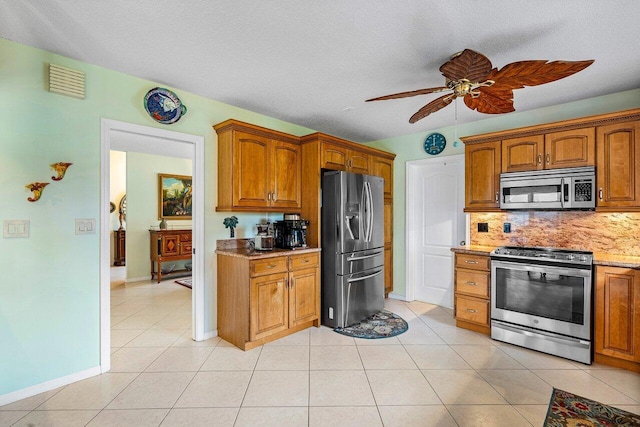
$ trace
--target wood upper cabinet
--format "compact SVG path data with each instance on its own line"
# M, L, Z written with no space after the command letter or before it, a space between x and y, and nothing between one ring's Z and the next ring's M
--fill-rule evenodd
M393 197L393 159L390 159L382 157L372 156L371 159L372 170L369 172L373 175L382 177L384 180L384 195L385 199Z
M595 166L595 127L580 129L506 139L502 140L502 172L513 172L573 167L590 166Z
M218 204L216 210L221 211L274 211L281 212L285 209L294 212L301 211L301 148L297 138L286 134L232 120L228 120L213 127L218 134Z
M501 141L494 141L468 145L465 148L465 211L490 211L499 209L499 182L501 167Z
M640 270L603 266L596 266L595 319L595 353L603 355L631 362L640 362Z
M364 152L346 147L342 145L323 142L321 149L321 167L325 169L338 170L342 170L354 173L370 174L370 155Z
M598 196L597 205L598 209L603 208L623 208L627 210L637 210L640 206L640 121L634 121L597 127L597 184Z
M544 167L546 169L591 166L595 166L596 161L595 154L595 127L548 133L544 135L545 144Z
M503 140L501 148L502 162L502 172L515 172L542 169L544 165L543 161L544 139L543 135L537 135L530 137L524 137L508 139Z

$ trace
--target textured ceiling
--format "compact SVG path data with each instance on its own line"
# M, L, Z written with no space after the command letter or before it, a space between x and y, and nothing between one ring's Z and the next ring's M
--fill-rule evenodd
M365 104L364 99L392 93L442 85L444 80L437 68L454 53L468 47L484 54L499 68L511 62L530 59L565 60L596 60L589 68L560 81L515 91L515 111L524 111L640 87L640 10L637 0L491 0L342 0L315 1L307 0L262 1L254 0L106 0L0 0L0 37L146 79L337 136L361 142L414 133L451 125L456 121L453 104L416 123L408 124L409 117L438 94ZM458 124L492 117L469 110L458 100Z

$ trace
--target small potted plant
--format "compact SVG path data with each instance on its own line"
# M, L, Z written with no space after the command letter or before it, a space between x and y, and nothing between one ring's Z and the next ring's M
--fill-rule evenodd
M238 219L235 215L230 217L226 217L223 222L225 226L225 228L230 228L230 237L233 238L235 237L235 227L236 227L238 223Z

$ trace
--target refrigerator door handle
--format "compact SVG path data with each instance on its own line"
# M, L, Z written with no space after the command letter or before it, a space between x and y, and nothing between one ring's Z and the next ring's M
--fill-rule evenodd
M366 225L365 236L365 242L370 242L372 237L373 223L373 215L372 194L371 187L369 182L364 182L364 190L365 204L364 202L365 210Z
M382 273L383 271L384 270L379 270L378 272L365 276L354 278L349 279L346 281L350 284L354 282L365 280L376 276Z

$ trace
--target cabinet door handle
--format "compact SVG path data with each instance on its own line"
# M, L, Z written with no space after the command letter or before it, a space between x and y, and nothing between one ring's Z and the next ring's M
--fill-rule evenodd
M468 281L464 282L468 285L473 286L477 286L477 282Z
M498 203L499 201L499 192L496 192L495 195L495 202Z
M478 264L478 261L472 260L465 260L465 263L470 264Z
M266 268L271 269L276 267L276 265L267 265Z
M272 194L272 201L274 201L275 203L276 199L276 194L274 191Z
M546 160L547 164L550 164L550 153L547 153L546 156Z
M468 308L464 311L471 313L478 313L478 310Z
M289 289L287 288L289 288L289 283L288 278L285 278L285 288Z
M537 163L539 166L542 162L542 155L540 152L538 155Z
M270 201L271 201L271 194L269 191L267 194L267 200Z
M304 259L300 261L303 263L308 263L311 261L308 259Z
M295 284L295 279L292 277L290 281L290 288L293 289Z
M603 198L603 189L601 186L599 189L599 198L602 202Z

